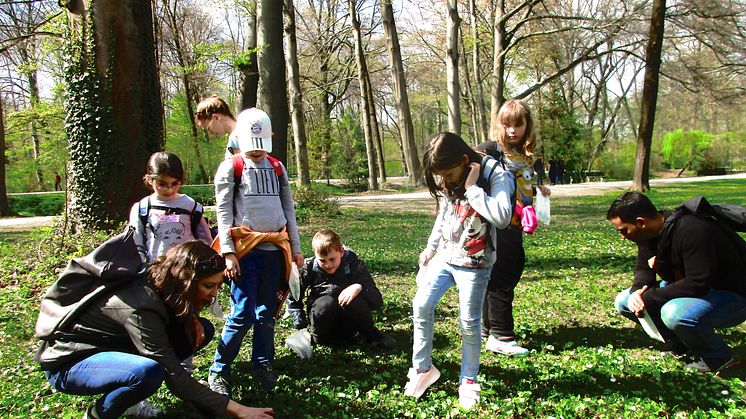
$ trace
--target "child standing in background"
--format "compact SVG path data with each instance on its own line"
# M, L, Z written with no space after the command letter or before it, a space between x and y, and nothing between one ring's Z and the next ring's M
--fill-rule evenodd
M232 156L241 152L234 132L236 125L236 120L227 103L220 97L213 95L198 103L195 114L199 126L207 130L210 135L221 136L229 135L226 148L225 155L226 160Z
M525 356L529 354L529 350L518 345L515 338L513 311L514 290L522 274L525 263L525 254L522 238L522 231L532 232L522 226L521 217L523 211L527 211L533 200L534 191L537 186L531 157L536 144L536 137L534 123L529 107L522 100L508 100L500 109L492 129L492 137L497 141L489 141L481 144L476 148L492 155L497 147L503 152L502 161L508 171L516 175L516 209L510 225L506 228L497 231L497 260L492 269L484 303L483 323L482 328L483 335L488 336L486 347L489 351L512 356ZM538 185L544 195L549 196L552 192L542 185Z
M420 269L426 269L413 300L414 341L413 348L413 365L408 374L409 380L405 387L405 395L417 398L440 377L440 373L432 362L435 306L449 288L456 285L459 297L459 317L462 334L461 372L459 378L459 405L465 409L470 409L479 401L480 387L477 381L481 350L480 323L483 303L491 267L495 261L495 227L504 228L510 221L514 180L509 172L503 170L496 160L490 157L484 158L455 134L446 132L436 135L426 147L423 159L424 176L431 195L437 199L438 214L426 247L419 257Z

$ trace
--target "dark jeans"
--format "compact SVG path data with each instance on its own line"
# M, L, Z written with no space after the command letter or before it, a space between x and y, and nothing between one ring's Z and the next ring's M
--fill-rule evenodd
M340 306L336 297L329 295L325 295L317 298L313 301L310 312L310 323L312 327L312 335L315 342L322 345L329 345L350 343L357 332L370 341L379 340L382 336L379 330L375 327L369 305L360 293L347 307Z
M523 248L522 232L518 229L511 227L501 230L497 230L497 260L492 269L487 289L483 308L482 325L483 332L488 333L496 338L515 338L513 311L514 290L521 277L525 264L525 252Z
M254 249L239 260L241 275L231 282L231 311L224 325L210 372L230 376L231 364L238 355L243 339L250 328L254 328L252 339L252 362L254 366L271 364L274 358L274 340L275 314L277 310L277 295L280 281L285 279L285 262L283 252Z
M165 378L164 368L157 362L141 355L110 351L97 353L52 372L44 371L47 379L52 387L63 393L78 395L89 395L102 394L95 404L96 413L103 419L120 417L126 409L152 395L158 390ZM203 318L199 318L205 330L205 339L200 349L208 344L214 335L214 328L210 322ZM182 360L192 355L191 347L187 345L182 347L174 347L175 352Z

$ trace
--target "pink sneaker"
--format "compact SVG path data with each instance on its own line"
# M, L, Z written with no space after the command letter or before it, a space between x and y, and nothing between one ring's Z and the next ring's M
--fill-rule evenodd
M404 394L410 397L419 398L425 392L427 388L438 380L441 374L435 366L431 366L429 370L418 374L415 368L410 368L408 374L409 381L405 386Z

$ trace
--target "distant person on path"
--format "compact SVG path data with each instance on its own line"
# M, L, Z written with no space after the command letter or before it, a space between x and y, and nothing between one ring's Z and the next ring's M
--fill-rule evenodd
M540 156L535 159L533 167L536 174L536 185L543 185L545 176L546 176L544 160L543 157Z
M482 320L482 335L487 337L486 349L501 354L511 356L525 356L529 354L529 350L517 344L514 328L513 303L514 299L514 291L521 277L525 264L525 253L522 239L523 235L521 219L518 215L522 211L516 208L509 227L496 230L497 260L492 268L485 298ZM536 145L536 137L533 117L527 104L519 100L510 100L505 102L499 111L496 119L497 123L492 128L492 137L497 141L489 141L481 144L476 148L489 154L497 147L503 151L503 162L507 171L515 174L517 180L516 206L532 204L536 186L531 156ZM548 196L552 193L546 186L538 185L544 195Z
M555 185L561 182L561 170L562 172L560 161L556 157L552 157L549 161L549 168L548 172L549 178L551 185Z
M59 173L55 173L55 183L54 185L55 191L61 191L62 189L61 185L62 179Z
M459 405L465 409L470 409L479 401L481 388L477 382L481 349L480 324L484 299L491 268L495 261L495 227L503 229L509 224L512 213L512 196L514 192L514 177L493 158L480 155L455 134L444 131L436 135L425 148L423 160L424 178L432 196L437 199L437 216L425 250L419 256L420 273L418 277L417 291L413 300L414 339L412 360L413 366L408 373L408 382L405 387L405 395L418 398L441 376L432 361L435 307L447 290L455 284L459 295L459 315L462 334L461 371L459 377Z
M228 135L225 157L227 159L233 155L241 152L234 132L236 125L236 120L228 105L224 100L217 96L213 95L199 102L197 106L195 115L197 119L197 124L208 131L211 135L220 136Z
M314 257L306 259L305 264L301 271L301 297L297 302L289 298L289 311L293 319L293 324L296 329L302 329L308 326L308 318L312 327L312 343L331 346L352 343L358 331L367 345L385 347L391 349L396 348L396 341L375 327L371 311L380 309L383 305L383 298L364 262L352 251L344 247L338 234L331 230L321 230L314 235L312 242ZM308 290L309 294L304 308L303 297Z
M646 196L638 192L626 192L614 200L607 213L607 218L623 237L636 243L638 248L632 287L617 294L615 305L620 313L631 320L639 323L639 319L647 312L666 342L670 353L678 357L690 354L698 360L683 367L703 372L717 372L733 364L731 349L713 329L732 327L746 321L746 263L735 242L712 219L679 211L661 213Z
M224 258L202 242L190 241L176 246L150 266L146 276L136 277L104 297L95 299L76 316L73 324L62 338L43 342L37 357L51 386L60 392L78 395L102 395L87 411L83 418L117 418L127 414L133 417L153 417L159 413L152 405L149 411L143 411L141 402L156 392L164 381L173 394L195 404L212 418L224 414L240 418L273 418L272 408L250 408L212 391L192 377L179 362L209 344L215 329L208 320L198 316L200 311L215 298L222 283L225 267ZM57 295L70 291L52 287L46 295Z
M294 206L286 169L281 162L268 155L272 150L272 128L269 116L258 108L251 108L241 112L238 116L234 133L242 153L220 163L215 178L216 208L219 231L218 235L220 251L226 258L226 274L231 280L231 311L224 325L208 378L210 387L221 394L231 394L231 365L238 355L243 338L253 326L252 361L255 376L264 389L271 390L276 386L277 377L272 368L274 353L275 320L288 293L288 280L292 262L301 268L304 262L298 231Z

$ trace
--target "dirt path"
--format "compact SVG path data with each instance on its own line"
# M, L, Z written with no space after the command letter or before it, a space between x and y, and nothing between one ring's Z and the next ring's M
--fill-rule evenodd
M370 208L394 211L430 212L434 211L434 201L427 191L408 193L397 193L395 189L406 183L406 178L396 178L389 178L389 182L393 185L391 193L381 195L375 194L364 194L339 197L341 208ZM617 181L613 182L592 182L551 186L552 196L557 197L597 195L615 191L622 192L631 188L632 181ZM51 225L54 217L17 217L13 218L0 218L0 232L15 231L22 231L37 227ZM681 183L698 182L721 179L746 179L746 173L730 175L698 177L654 179L650 181L651 186L675 183Z

